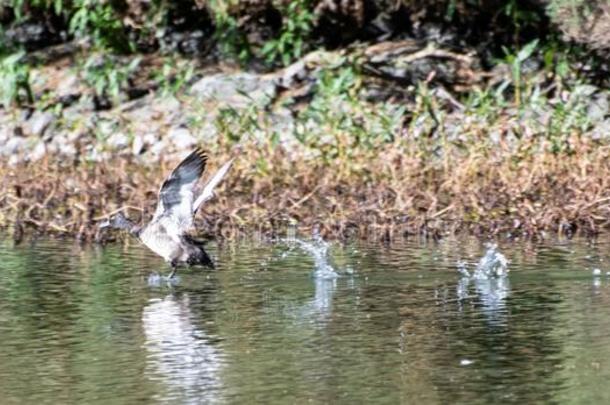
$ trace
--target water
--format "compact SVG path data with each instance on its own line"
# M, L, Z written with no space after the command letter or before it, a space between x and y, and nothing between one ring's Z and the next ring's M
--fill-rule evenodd
M291 247L296 246L306 253L314 260L314 264L312 274L314 278L318 279L333 280L340 276L335 270L330 263L329 252L330 244L326 241L322 239L320 235L316 233L310 241L296 238L287 239L283 239L278 242Z
M137 244L85 248L69 242L45 240L15 246L9 241L0 241L0 397L3 403L126 403L469 403L608 403L610 396L610 250L609 240L502 244L495 250L508 260L509 275L480 278L471 276L489 248L474 240L462 239L428 243L415 241L391 245L328 245L325 262L340 277L315 277L318 261L314 252L273 244L247 242L210 246L209 252L217 261L217 270L187 269L169 284L163 276L170 271L159 259ZM470 276L457 272L459 262Z

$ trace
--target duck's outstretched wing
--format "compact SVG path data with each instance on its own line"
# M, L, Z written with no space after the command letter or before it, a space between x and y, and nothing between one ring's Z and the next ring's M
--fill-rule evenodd
M163 219L164 225L170 225L173 230L177 232L186 230L192 223L193 209L193 188L205 170L206 163L208 158L206 153L202 149L198 148L190 154L176 167L168 178L163 183L160 190L157 208L154 216L153 221Z
M207 183L199 196L195 201L193 205L193 214L195 214L202 204L203 204L214 196L214 189L220 182L224 177L230 168L232 164L234 159L231 159L223 165L214 175Z

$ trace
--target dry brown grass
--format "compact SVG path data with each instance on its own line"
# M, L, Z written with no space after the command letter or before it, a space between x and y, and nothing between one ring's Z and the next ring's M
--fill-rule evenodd
M445 159L432 159L421 147L407 143L394 143L372 150L353 150L350 155L327 163L315 158L300 158L279 148L243 147L232 170L218 190L218 197L211 201L198 216L197 229L200 233L227 238L258 232L268 235L284 232L287 224L296 223L299 230L307 234L316 225L325 237L394 238L407 234L444 235L448 233L467 232L482 236L507 235L539 236L550 233L573 234L593 234L608 228L610 215L610 164L607 158L610 147L576 137L570 140L572 153L558 155L544 151L539 142L522 142L518 148L500 143L493 148L448 148ZM159 184L176 162L148 167L124 157L104 164L81 163L66 165L50 158L37 163L15 167L0 166L0 179L3 192L0 196L0 225L13 225L19 235L23 229L36 232L72 235L85 240L94 240L97 231L96 222L107 214L122 208L138 220L146 220L153 212ZM222 164L229 156L229 152L212 152L212 166Z

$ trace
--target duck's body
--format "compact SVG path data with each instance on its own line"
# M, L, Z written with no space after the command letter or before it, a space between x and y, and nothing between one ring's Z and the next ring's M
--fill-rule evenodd
M158 223L152 223L141 231L139 238L150 250L156 253L163 258L173 267L175 267L180 264L197 265L202 265L214 268L213 263L203 248L203 243L195 240L186 235L181 235L178 240L170 236L162 225Z
M111 227L127 230L151 250L163 258L172 266L173 270L170 277L174 275L177 266L181 264L198 265L213 267L213 263L203 248L203 243L195 240L186 233L193 226L193 218L199 207L213 196L213 190L230 168L232 161L227 162L210 180L195 200L194 187L205 170L207 156L202 150L196 149L179 164L161 186L157 208L151 222L143 227L139 227L119 213L108 220L100 227Z

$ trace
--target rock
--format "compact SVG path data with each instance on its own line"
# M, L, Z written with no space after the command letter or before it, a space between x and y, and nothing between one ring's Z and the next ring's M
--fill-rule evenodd
M59 153L65 155L65 156L69 156L71 157L76 155L77 153L76 147L74 145L68 144L60 148L59 149Z
M230 74L222 73L208 76L203 78L194 84L190 89L190 93L203 101L217 102L226 104L236 107L242 107L253 103L260 104L267 104L276 94L276 83L272 78L248 73L240 73Z
M115 120L111 119L100 119L96 126L97 126L97 131L101 134L109 138L116 132L118 127L119 127L119 122Z
M163 153L167 150L167 144L165 140L160 140L151 145L150 153L155 156L157 159Z
M47 149L46 144L43 140L39 140L34 147L30 152L28 158L31 161L37 161L43 158L47 152Z
M188 149L197 144L197 140L191 133L187 128L175 127L170 129L168 133L168 137L171 141L179 150Z
M218 129L212 119L207 119L197 124L195 135L198 140L212 142L218 139Z
M52 28L50 24L47 24L43 21L36 21L33 19L24 19L16 23L8 25L10 27L4 34L4 38L7 42L7 48L17 47L18 48L22 47L30 51L43 48L61 42L61 34Z
M112 156L113 155L109 152L105 151L101 151L94 147L90 147L89 150L87 154L87 159L90 161L98 162L105 161L109 160Z
M596 140L603 139L608 139L610 136L610 118L601 121L596 123L590 133L591 138Z
M69 131L64 134L68 142L72 142L70 143L76 142L84 136L86 132L81 129L77 128L76 130Z
M156 98L150 107L150 108L159 119L159 121L169 125L175 120L180 117L181 117L184 112L184 108L178 100L174 97L163 97L159 98Z
M3 144L10 139L10 138L13 133L13 129L7 125L0 125L0 144Z
M17 136L13 136L8 139L1 151L2 155L6 156L19 154L26 149L27 140L25 138Z
M307 67L305 61L302 59L285 68L282 72L279 78L279 82L283 87L288 88L295 86L299 82L303 81L307 76Z
M8 160L8 165L11 166L16 166L21 161L21 157L17 155L11 155Z
M610 102L609 104L610 93L606 92L601 92L603 93L596 94L588 104L587 109L587 115L589 119L593 122L600 121L607 117L606 116L610 115Z
M135 135L134 138L132 142L132 151L133 155L137 156L141 154L144 149L145 144L144 143L143 137L139 135Z
M158 142L159 138L156 133L148 132L142 138L145 144L148 145L153 145Z
M80 96L83 90L78 76L70 72L65 76L65 77L61 79L57 86L56 90L56 94L58 98L63 99L74 98L72 97Z
M130 143L127 135L121 132L116 132L107 138L106 142L110 147L118 150L119 149L124 149L129 146Z
M46 130L55 119L55 116L50 112L46 111L42 111L36 110L30 118L24 125L24 129L27 134L35 136L43 136Z
M75 145L66 138L64 133L54 136L51 142L50 147L52 146L55 151L61 155L72 157L72 156L76 155L77 151Z

